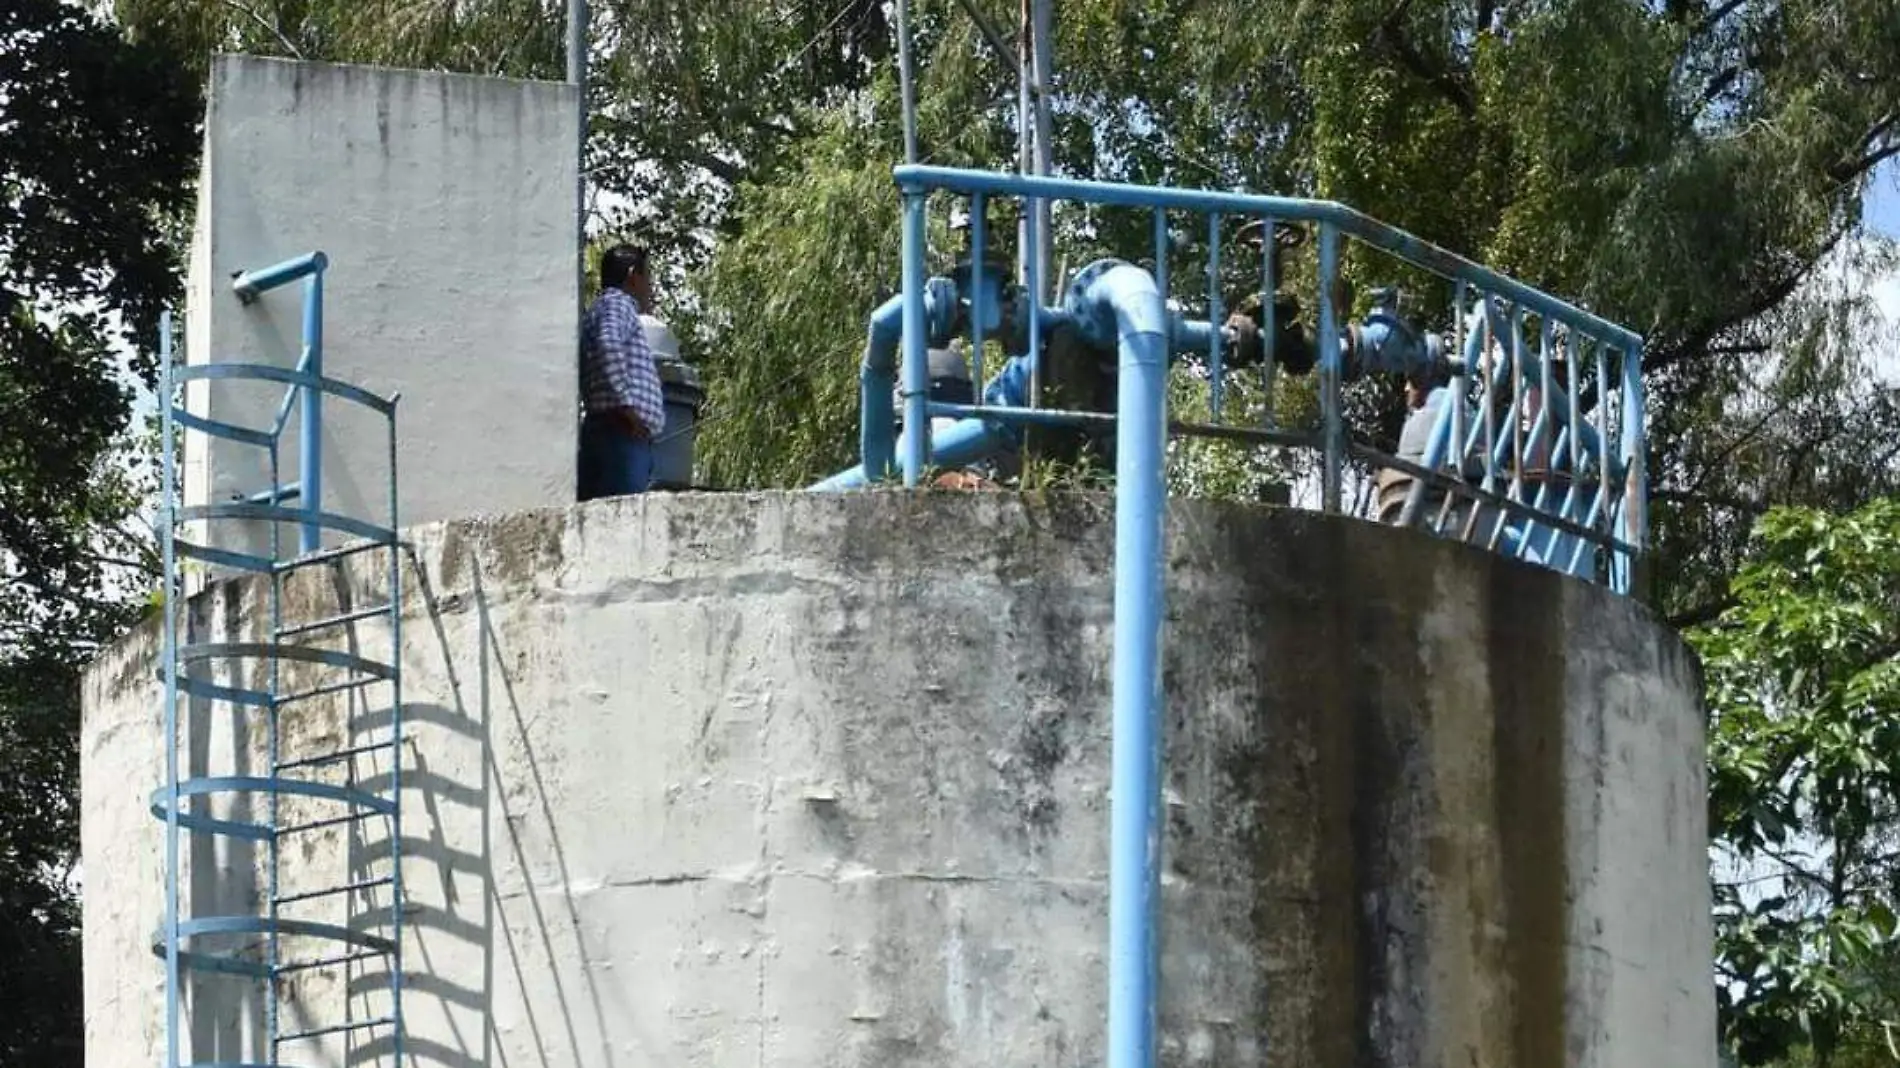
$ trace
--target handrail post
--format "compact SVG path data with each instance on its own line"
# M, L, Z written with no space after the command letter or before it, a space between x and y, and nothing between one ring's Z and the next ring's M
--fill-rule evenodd
M919 187L907 186L902 190L904 198L902 264L903 307L902 332L902 381L904 417L902 454L904 479L906 487L915 487L921 479L928 460L929 422L927 413L928 377L924 295L925 281L925 194Z
M1633 344L1623 350L1623 396L1621 456L1624 467L1622 520L1619 532L1622 541L1640 553L1645 547L1647 528L1646 504L1647 488L1644 391L1642 377L1642 346ZM1616 572L1612 581L1615 592L1626 594L1633 592L1635 559L1632 553L1620 550L1615 554ZM1607 451L1609 442L1605 440L1602 447Z
M1338 322L1340 311L1334 304L1334 291L1338 270L1338 229L1327 221L1320 226L1319 245L1319 368L1324 450L1322 480L1322 508L1327 513L1341 512L1344 442L1341 388L1343 365Z
M302 526L299 539L300 552L308 554L321 548L321 528L315 520L322 507L322 390L303 387L300 400L299 467L300 502L312 518ZM320 378L323 374L323 269L320 264L304 281L304 298L302 323L303 353L302 363L311 375Z

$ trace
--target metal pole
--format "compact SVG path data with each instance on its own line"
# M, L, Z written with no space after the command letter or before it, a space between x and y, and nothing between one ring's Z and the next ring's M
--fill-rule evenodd
M901 340L904 423L902 454L905 486L918 486L928 459L929 423L927 411L928 377L924 295L925 273L925 195L920 189L905 189L902 240L903 319Z
M301 392L299 450L300 481L299 492L304 510L311 518L302 525L299 542L300 553L316 552L321 546L321 528L314 518L322 509L321 481L322 477L322 391L304 385ZM321 378L323 372L323 268L320 264L305 280L302 332L304 349L302 364L310 375Z
M1018 28L1018 151L1017 166L1019 175L1027 176L1032 173L1033 112L1031 96L1032 62L1029 36L1031 24L1030 0L1022 0ZM1028 201L1018 219L1018 283L1026 287L1030 280L1029 266L1032 255L1032 228ZM1039 295L1032 294L1032 299L1039 299Z
M1052 121L1049 103L1053 61L1053 0L1033 0L1031 27L1034 136L1033 166L1036 176L1049 176L1053 171ZM1037 225L1036 253L1042 266L1040 285L1035 295L1039 302L1048 303L1052 286L1060 284L1061 279L1052 277L1046 269L1054 258L1051 218L1051 199L1039 198L1033 201Z
M899 57L900 86L903 130L906 163L915 164L918 159L915 104L909 20L909 0L897 0L896 9Z

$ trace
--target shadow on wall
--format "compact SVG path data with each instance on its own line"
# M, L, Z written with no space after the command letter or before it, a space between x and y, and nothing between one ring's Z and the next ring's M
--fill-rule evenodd
M617 1065L600 987L570 880L560 830L527 725L530 715L560 710L526 710L520 703L477 560L468 552L461 561L444 560L445 571L458 563L471 582L467 594L440 594L412 553L408 573L426 609L428 629L407 639L404 685L423 699L404 705L404 787L401 849L405 857L402 1068L560 1068L581 1064ZM391 972L379 970L352 977L349 991L358 1017L387 1002ZM355 1043L343 1063L354 1066L389 1065L395 1040L386 1033ZM351 723L358 735L389 728L386 707ZM387 835L352 851L368 863L389 850ZM387 900L359 920L372 929L388 928ZM535 872L552 856L555 885L535 885ZM497 885L496 871L515 873L508 886ZM524 828L537 839L531 854ZM508 780L498 750L507 753Z

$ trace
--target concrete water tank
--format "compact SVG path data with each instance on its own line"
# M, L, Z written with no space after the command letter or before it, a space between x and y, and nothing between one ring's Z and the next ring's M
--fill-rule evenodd
M1092 1068L1103 1061L1112 503L1099 497L1037 499L1001 494L653 495L417 528L405 625L406 1064L430 1066ZM1701 713L1691 654L1637 604L1580 583L1410 532L1272 508L1172 501L1169 512L1162 1063L1213 1068L1712 1068L1715 1048ZM163 973L146 949L160 913L160 827L145 806L161 775L154 628L143 627L107 651L86 678L83 743L88 1061L102 1066L157 1063ZM210 978L193 980L191 1041L227 1060L253 1052L258 1010ZM200 637L254 633L260 585L215 585L192 606ZM339 745L382 713L338 702L303 706L287 733ZM350 565L292 583L287 598L319 613L372 584ZM318 1021L339 998L388 986L384 975L294 985L296 1010ZM360 844L340 828L313 838L292 865L344 877ZM202 894L256 878L244 855L192 851ZM387 1064L377 1046L284 1049L284 1063Z

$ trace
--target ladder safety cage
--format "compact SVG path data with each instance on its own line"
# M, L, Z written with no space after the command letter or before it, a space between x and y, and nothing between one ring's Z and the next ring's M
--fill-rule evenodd
M159 347L163 493L158 520L163 578L164 778L149 807L164 824L165 903L153 951L165 964L165 1068L253 1068L340 1063L320 1041L369 1042L394 1065L402 1062L403 929L402 830L403 751L401 546L397 480L396 400L323 375L323 280L328 258L316 251L233 279L233 293L247 305L290 283L302 281L302 352L295 368L240 361L181 365L175 358L171 314L162 316ZM387 429L386 515L373 519L324 510L322 490L323 401L326 396L376 414ZM187 601L186 562L246 573L262 585L268 614L258 639L194 640ZM263 452L270 484L232 501L183 505L179 499L178 446L193 435ZM263 1006L259 1033L242 1058L220 1050L208 1060L187 1048L186 979L196 974L191 1001ZM206 391L234 381L287 386L268 428L212 418L210 405L187 408L182 387L199 382ZM339 582L331 604L305 620L285 618L293 600L301 612L325 598L286 592L302 573L358 555L381 552L382 566L352 570L373 592L361 596ZM336 877L286 879L287 873L321 871L320 863L286 867L287 846L326 829L340 829ZM187 895L180 855L187 840L197 856L244 842L264 855L194 875ZM307 703L326 696L347 696L353 708L384 701L365 738L347 713ZM341 974L321 1007L300 1003L297 984L323 973ZM298 479L285 482L280 463L293 407L297 412ZM241 981L262 986L261 997L221 999L196 984ZM240 724L221 754L193 729L214 721ZM299 716L336 716L336 730L285 732ZM188 699L230 714L183 716ZM186 774L180 752L194 753L206 765ZM246 772L261 742L263 773ZM284 527L296 529L296 550L286 552ZM221 911L249 897L250 912ZM246 623L234 617L221 626L234 634ZM325 531L349 540L325 547ZM201 891L214 912L199 915ZM221 759L235 766L227 772L212 769ZM339 1005L337 1018L313 1018ZM262 893L248 892L261 873Z

